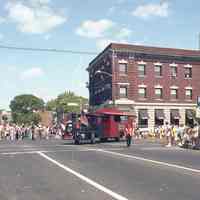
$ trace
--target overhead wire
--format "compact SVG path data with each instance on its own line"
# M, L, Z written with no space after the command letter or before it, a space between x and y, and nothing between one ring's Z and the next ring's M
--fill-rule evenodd
M44 48L38 48L26 47L10 46L4 45L0 45L0 49L16 50L26 51L30 51L45 52L60 53L76 54L83 55L96 55L99 53L95 52L81 51L70 50L64 49Z

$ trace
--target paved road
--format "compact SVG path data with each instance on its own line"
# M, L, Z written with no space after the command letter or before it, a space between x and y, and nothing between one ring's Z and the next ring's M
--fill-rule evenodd
M20 141L16 143L6 142L0 141L0 200L57 200L86 200L90 199L101 200L108 200L112 199L123 200L166 200L170 199L191 200L200 200L199 188L200 184L200 151L185 150L178 148L166 148L158 143L138 142L130 148L127 149L123 143L106 143L102 144L74 146L68 142L57 140L51 141Z

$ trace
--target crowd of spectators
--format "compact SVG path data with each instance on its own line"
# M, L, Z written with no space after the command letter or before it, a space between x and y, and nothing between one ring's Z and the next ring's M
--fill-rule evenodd
M135 137L138 138L145 138L150 137L162 139L165 142L166 146L167 147L176 146L176 145L184 147L194 146L193 147L200 145L200 128L198 124L191 125L189 126L184 126L182 123L180 126L176 125L171 125L167 122L162 126L155 127L155 129L153 130L143 130L139 128L136 128L135 133Z
M30 126L24 125L18 125L10 123L5 124L1 125L0 126L0 140L8 140L13 141L22 140L26 138L27 139L35 140L36 139L49 139L53 137L56 138L61 138L63 134L64 127L61 125L63 124L50 126L37 125L39 126L33 125L28 125Z

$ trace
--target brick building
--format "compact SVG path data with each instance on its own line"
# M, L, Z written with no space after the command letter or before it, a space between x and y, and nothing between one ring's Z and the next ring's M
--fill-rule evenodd
M101 106L106 106L113 104L123 110L133 110L136 114L139 127L151 127L161 125L167 121L172 124L188 124L193 122L193 110L195 109L197 96L200 96L200 51L194 50L189 50L140 46L124 44L118 44L112 43L93 60L89 65L87 69L89 73L89 96L90 106L96 107Z

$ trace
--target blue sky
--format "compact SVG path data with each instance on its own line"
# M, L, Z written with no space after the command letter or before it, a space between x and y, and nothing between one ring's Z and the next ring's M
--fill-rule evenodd
M194 49L198 49L198 38L200 18L199 10L200 6L200 1L196 0L161 0L102 0L100 1L94 0L10 0L0 0L0 44L14 46L38 48L52 48L82 51L99 52L110 42L117 42L179 48ZM79 95L88 96L88 92L85 87L85 83L88 79L85 69L94 56L88 55L75 55L63 53L35 52L15 51L0 49L0 64L1 76L0 83L1 87L0 98L0 108L4 108L8 109L10 100L16 95L24 93L32 93L42 98L46 101L55 97L66 90L71 90Z

